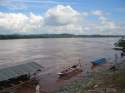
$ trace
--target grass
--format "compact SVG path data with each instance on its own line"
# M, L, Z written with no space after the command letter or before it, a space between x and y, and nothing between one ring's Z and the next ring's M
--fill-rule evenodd
M117 92L117 93L125 93L125 68L123 69L121 71L121 69L117 71L113 72L114 71L110 72L106 72L99 74L98 73L96 74L95 75L94 79L90 81L86 87L82 89L80 93L89 93L86 91L90 90L105 89L110 89L108 88L112 89L111 88L116 90ZM112 92L112 93L116 93L116 92Z

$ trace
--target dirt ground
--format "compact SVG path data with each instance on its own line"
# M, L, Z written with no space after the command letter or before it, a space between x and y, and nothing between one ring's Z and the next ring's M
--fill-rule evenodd
M35 85L31 84L33 83L28 83L26 84L25 84L20 87L16 89L16 93L35 93ZM40 93L49 93L44 91L43 91L40 87Z

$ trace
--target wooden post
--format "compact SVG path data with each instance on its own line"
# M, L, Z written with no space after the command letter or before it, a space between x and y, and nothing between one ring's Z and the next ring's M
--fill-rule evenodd
M36 86L36 93L40 93L40 85L38 83Z
M115 58L114 62L115 60L115 66L117 64L118 60L118 56L119 55L115 54Z
M81 68L81 63L79 58L78 62L79 60L79 65Z
M114 67L115 67L113 78L115 81L116 77L116 70L117 68L116 67L118 59L118 55L116 53L115 56L115 63Z

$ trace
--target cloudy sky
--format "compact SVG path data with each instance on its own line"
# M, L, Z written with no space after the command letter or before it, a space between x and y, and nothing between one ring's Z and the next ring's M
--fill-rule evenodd
M93 34L118 35L125 35L125 0L0 0L0 34L51 34L60 33L81 34L85 34L89 35Z

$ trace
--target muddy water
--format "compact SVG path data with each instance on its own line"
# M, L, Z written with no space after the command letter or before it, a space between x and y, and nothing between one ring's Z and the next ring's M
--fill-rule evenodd
M0 40L0 67L2 67L7 66L11 64L11 65L16 63L16 64L24 62L36 62L41 65L45 67L40 75L40 84L43 90L49 91L51 92L56 90L60 87L67 83L69 83L74 80L79 78L83 78L83 76L86 72L90 70L91 63L89 62L96 59L97 58L105 57L109 60L112 60L113 62L114 54L117 53L117 52L112 49L114 42L115 42L120 38L52 38L54 39L49 38L47 39L29 39L9 40ZM82 74L78 74L75 76L69 79L65 80L59 80L57 74L55 73L57 73L68 66L69 66L78 62L78 59L81 59L82 67L83 71Z

